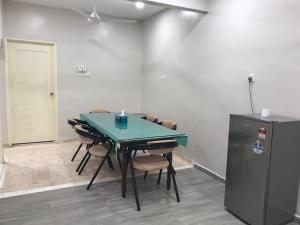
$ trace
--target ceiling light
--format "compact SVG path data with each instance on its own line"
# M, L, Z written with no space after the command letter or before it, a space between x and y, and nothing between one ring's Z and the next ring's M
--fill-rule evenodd
M187 11L183 10L182 13L183 16L190 17L195 16L198 14L196 13L191 11Z
M91 18L96 18L97 16L97 15L96 11L93 11L90 15Z
M135 4L138 9L143 9L145 7L145 3L141 1L137 1Z
M180 17L182 18L191 19L195 19L200 17L200 14L195 12L182 10L180 13Z

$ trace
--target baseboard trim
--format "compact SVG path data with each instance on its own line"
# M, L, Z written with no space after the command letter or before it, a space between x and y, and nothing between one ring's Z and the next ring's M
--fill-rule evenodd
M296 214L294 218L294 221L299 224L300 224L300 216Z
M10 145L7 143L6 143L2 145L4 149L5 148L10 148L16 146L25 145L36 144L51 143L63 143L76 141L79 139L76 137L72 137L74 138L67 138L59 140L46 142L40 142L30 143L18 144Z
M78 138L76 137L72 138L68 138L62 139L56 143L64 143L69 142L78 141Z
M1 146L4 148L6 148L13 147L8 144L6 143Z
M2 163L0 163L0 179L1 181L2 173L4 168L4 164Z
M219 181L223 183L225 183L226 179L226 178L223 177L216 173L215 173L212 171L203 166L196 163L194 163L194 168L195 168L206 174ZM295 213L294 220L297 224L300 224L300 216L296 214Z
M196 163L194 163L194 168L195 168L208 175L214 178L223 183L225 183L225 181L226 179L218 174L216 173L215 173L207 168L203 166Z
M4 185L6 172L7 170L7 165L4 164L6 163L0 163L0 190Z

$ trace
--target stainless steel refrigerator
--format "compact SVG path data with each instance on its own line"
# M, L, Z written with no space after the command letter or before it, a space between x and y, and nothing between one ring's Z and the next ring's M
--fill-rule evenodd
M272 116L269 118L262 118L257 114L252 115L230 115L230 121L228 151L225 192L225 208L241 219L251 225L275 225L284 224L294 220L294 216L296 208L299 179L300 153L300 121L295 119L287 118L279 116Z

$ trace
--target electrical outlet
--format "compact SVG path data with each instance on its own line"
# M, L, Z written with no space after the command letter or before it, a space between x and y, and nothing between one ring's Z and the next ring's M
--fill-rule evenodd
M255 74L249 74L248 77L248 81L252 83L256 82L255 81Z
M166 79L166 74L162 74L161 79L163 81L167 80Z

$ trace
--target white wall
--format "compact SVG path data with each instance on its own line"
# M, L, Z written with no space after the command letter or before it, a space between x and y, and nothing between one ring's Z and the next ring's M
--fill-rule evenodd
M1 41L2 35L2 20L3 22L2 15L3 17L2 12L2 0L0 0L0 41ZM1 45L1 44L0 42L0 47Z
M143 61L142 92L142 111L157 113L162 119L167 118L178 120L178 129L186 132L189 136L189 147L186 152L193 160L220 175L225 176L226 167L229 113L250 113L247 77L248 73L256 73L256 82L254 88L254 98L256 111L260 111L264 105L272 108L273 113L300 118L300 106L299 102L300 90L300 5L300 1L248 0L211 0L208 14L203 18L184 15L175 10L163 12L143 22ZM167 80L161 81L161 74L166 74Z
M58 51L58 104L59 126L59 136L60 140L74 137L74 133L66 124L67 117L77 116L82 112L87 112L92 109L98 107L103 107L113 111L119 111L123 109L134 112L140 111L141 62L141 23L131 24L105 22L98 24L91 24L82 16L72 11L68 10L34 5L24 4L11 1L4 1L4 36L15 38L56 42ZM86 64L90 70L91 78L78 77L76 74L76 68L78 64ZM2 106L5 106L4 89L4 77L2 76L0 81L1 85L2 102ZM6 131L6 112L5 107L1 107L4 130ZM5 131L3 141L6 143L7 137Z
M99 105L114 110L123 108L133 111L139 111L140 81L142 84L142 111L157 113L161 119L168 118L177 120L179 129L189 134L189 147L185 153L197 162L220 175L225 177L229 113L249 113L247 74L257 73L254 89L255 108L259 112L263 106L270 106L274 113L300 118L299 98L300 94L300 47L300 1L248 0L210 0L209 14L204 17L189 15L173 10L163 12L145 21L142 32L139 25L105 23L97 26L86 23L83 18L70 11L39 6L26 5L12 2L5 2L4 35L12 37L56 42L58 46L60 135L62 139L72 136L65 124L67 117ZM78 78L74 73L77 63L86 63L94 75L89 79ZM140 80L140 64L141 32L143 36L143 67L142 80ZM3 112L3 75L0 81L2 97L0 103ZM162 73L167 75L166 81L161 80Z
M2 15L3 17L2 10L2 0L0 0L0 77L3 76L4 72L3 67L3 59L1 59L1 55L3 50L2 43L2 20L3 22ZM3 157L2 140L2 131L1 110L0 111L0 165L3 161ZM2 108L2 106L0 102L0 108ZM0 170L0 177L1 175L1 169ZM1 88L1 83L0 86ZM0 94L1 96L1 91ZM0 100L1 101L1 98ZM1 164L0 166L1 167Z

